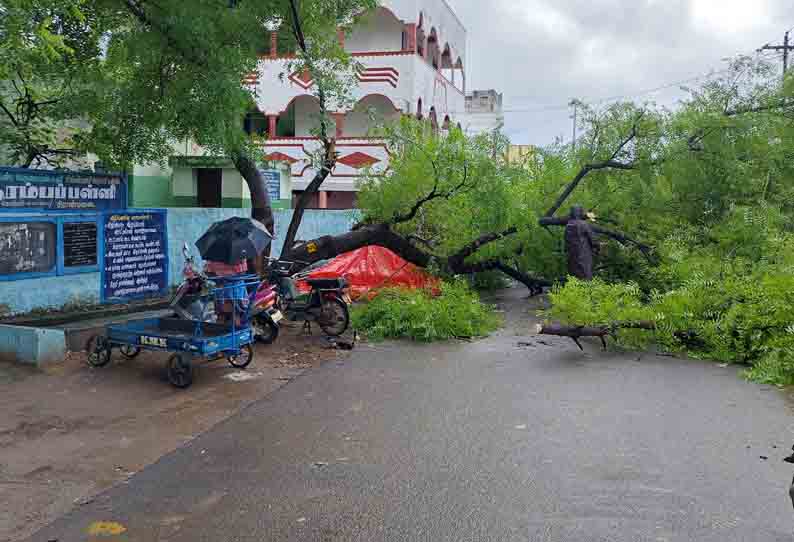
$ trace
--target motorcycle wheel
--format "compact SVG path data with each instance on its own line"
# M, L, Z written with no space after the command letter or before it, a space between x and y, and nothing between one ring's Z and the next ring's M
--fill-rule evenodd
M278 324L272 321L272 319L265 315L259 315L254 318L252 326L256 340L265 344L272 344L277 339L279 332L279 328Z
M323 332L330 336L338 336L345 332L349 324L350 318L348 307L346 303L337 297L323 300L320 309L320 315L317 321Z

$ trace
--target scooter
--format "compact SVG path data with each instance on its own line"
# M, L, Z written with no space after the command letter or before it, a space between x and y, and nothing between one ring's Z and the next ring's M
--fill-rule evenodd
M251 315L252 327L257 340L266 344L270 344L274 342L278 336L279 332L279 323L284 317L277 305L278 297L275 286L264 281L260 285L254 297Z
M278 296L278 307L289 321L303 321L306 328L311 332L311 322L316 321L323 332L330 336L339 336L347 330L350 321L349 306L352 300L344 290L349 285L343 277L315 279L308 278L308 273L291 273L296 263L283 260L273 260L267 269L267 279L270 284L275 286ZM296 286L296 282L304 282L310 286L310 293L301 295Z

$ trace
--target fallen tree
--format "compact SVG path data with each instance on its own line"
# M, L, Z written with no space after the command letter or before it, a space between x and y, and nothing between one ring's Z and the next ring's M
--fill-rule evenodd
M633 123L628 135L617 141L604 159L588 161L563 188L545 214L537 207L542 201L528 177L524 164L511 164L502 157L508 141L496 136L468 137L455 128L447 134L438 134L425 122L404 118L398 125L386 128L383 134L391 151L390 170L384 177L370 177L364 181L359 199L364 217L350 232L294 243L292 239L297 226L293 218L284 249L291 259L308 265L370 244L388 248L413 264L451 275L490 272L499 272L525 285L534 295L564 276L564 272L545 273L549 269L525 264L538 254L531 246L543 247L539 226L562 225L566 221L553 216L588 174L603 170L634 170L636 165L629 161L637 148L635 141L639 134L642 115L634 112ZM624 245L637 247L647 257L653 252L651 248L626 234L595 225L595 231ZM312 181L309 189L317 191L323 182ZM600 148L597 155L607 152Z

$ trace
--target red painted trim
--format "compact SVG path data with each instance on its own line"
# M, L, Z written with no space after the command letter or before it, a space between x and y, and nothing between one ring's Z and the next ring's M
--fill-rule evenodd
M370 77L365 78L359 77L358 80L361 83L376 83L381 82L390 84L393 88L397 88L397 84L394 80L386 78L368 78Z
M381 51L359 52L353 52L349 54L354 57L362 57L371 56L375 57L390 56L407 56L416 54L416 52L408 50L398 50L394 51ZM259 55L259 61L268 61L275 60L292 59L297 58L295 54L289 53L291 54L282 55L272 58L268 55Z
M399 77L399 71L392 67L380 67L378 68L365 68L358 73L360 74L369 73L378 74L393 73L394 75Z
M401 50L397 51L381 51L359 52L354 52L350 55L356 57L375 56L407 56L415 54L413 51L407 50Z

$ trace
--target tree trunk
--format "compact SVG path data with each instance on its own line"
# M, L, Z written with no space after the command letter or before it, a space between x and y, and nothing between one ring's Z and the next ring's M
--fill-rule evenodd
M305 266L321 260L332 258L340 254L354 250L365 246L374 245L383 247L393 251L404 259L420 267L428 267L433 256L421 250L399 234L393 232L388 225L380 223L363 226L344 234L333 236L325 236L295 245L290 252L290 259Z
M306 208L312 195L317 192L324 181L330 173L335 165L335 142L332 140L324 144L325 152L325 158L322 166L308 186L301 194L296 203L290 223L287 230L281 252L281 257L286 259L297 260L301 259L293 255L293 246Z
M259 172L254 161L249 155L238 151L231 154L232 160L236 168L246 182L250 192L252 205L251 214L252 218L262 223L275 240L274 217L268 192L265 181ZM272 242L260 256L255 263L255 267L261 270L263 266L262 259L270 255Z
M369 245L381 246L390 250L409 262L419 267L427 268L436 257L419 248L406 238L392 230L387 223L360 225L351 231L340 235L322 237L295 245L291 251L290 260L305 266ZM533 295L540 293L543 287L552 286L550 281L534 278L498 260L492 260L471 264L465 264L459 253L446 258L438 258L436 262L440 268L454 274L465 274L493 270L498 270L525 285ZM503 237L503 233L486 236L495 239ZM470 244L461 250L468 253ZM479 241L479 246L486 244Z

